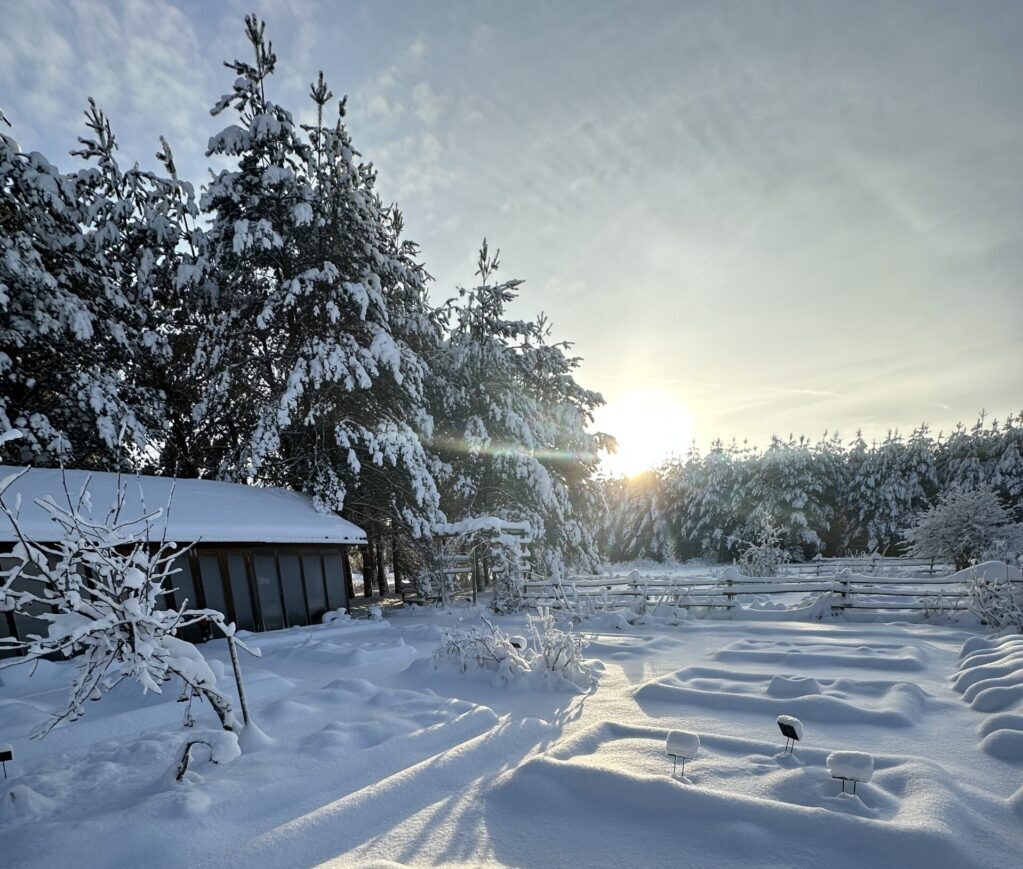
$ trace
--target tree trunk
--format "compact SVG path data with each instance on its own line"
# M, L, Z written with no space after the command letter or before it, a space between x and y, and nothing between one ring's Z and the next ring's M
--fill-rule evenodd
M381 540L378 538L374 545L376 554L377 582L380 596L386 596L388 593L388 588L385 567L385 552Z
M349 609L355 596L354 586L349 547L344 547L341 557L343 574L346 593L346 605Z
M391 537L391 551L392 571L394 579L394 589L395 593L400 595L403 589L403 583L399 567L397 543L396 537Z
M365 546L361 547L362 557L362 573L364 586L363 597L373 597L373 580L375 573L375 556L371 540Z

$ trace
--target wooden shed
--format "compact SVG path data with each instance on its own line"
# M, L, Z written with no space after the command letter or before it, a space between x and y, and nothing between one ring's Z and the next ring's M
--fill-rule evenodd
M24 533L35 542L55 542L61 529L37 502L48 497L64 507L85 488L94 521L103 519L117 500L119 482L125 493L121 520L163 510L151 525L150 536L193 547L178 559L173 591L167 597L167 606L207 607L221 611L241 629L253 631L274 630L297 625L318 624L326 611L348 606L353 590L348 548L367 543L364 531L337 515L318 512L309 497L292 491L204 480L173 480L169 478L68 470L32 468L17 479L3 497L12 509L19 503L18 523ZM45 631L45 623L30 616L0 611L0 636L18 636ZM0 514L0 550L15 542L14 529L7 517ZM0 465L0 480L26 469ZM186 639L203 639L195 627Z

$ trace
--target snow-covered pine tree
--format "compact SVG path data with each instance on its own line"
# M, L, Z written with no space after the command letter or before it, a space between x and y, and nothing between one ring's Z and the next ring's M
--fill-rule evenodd
M1023 411L1021 414L1008 416L1001 430L997 453L997 459L991 480L991 484L1003 503L1010 509L1017 521L1023 521Z
M845 496L849 486L849 467L840 436L836 433L830 436L826 433L812 448L812 462L819 489L818 497L821 503L821 510L831 516L827 528L816 529L823 545L820 551L829 555L838 555L847 551L847 542L851 531L844 505Z
M1023 551L1023 525L1013 522L1012 517L992 491L985 489L965 489L957 488L945 492L936 505L919 515L905 533L913 555L928 558L946 558L954 561L957 570L962 570L974 562L996 557L1012 563Z
M444 306L449 332L431 376L431 409L436 423L431 447L442 463L443 511L453 519L487 515L530 523L535 541L531 547L532 569L547 575L561 575L566 564L591 567L598 558L588 517L594 513L597 496L592 479L602 438L585 431L602 397L579 386L573 376L579 360L566 355L567 344L549 342L549 326L542 317L531 321L506 319L506 309L522 281L492 281L500 263L484 241L477 261L480 284Z
M236 168L221 171L207 188L201 202L210 219L205 255L217 264L217 287L203 297L212 326L198 343L193 371L204 376L195 418L211 432L210 451L221 456L217 472L228 479L251 479L307 491L324 509L342 510L372 531L389 521L420 534L437 518L438 492L419 434L428 434L430 419L424 414L423 379L426 367L420 353L435 340L435 325L425 305L422 269L412 261L414 249L397 239L401 218L383 208L374 190L374 169L358 159L345 126L343 100L332 126L323 119L331 96L322 77L311 87L318 123L301 131L290 113L267 96L267 81L277 62L263 23L250 15L245 23L254 61L228 63L238 78L213 109L214 115L232 109L238 120L210 139L208 154L237 160Z
M817 472L814 460L815 456L807 439L791 437L786 441L774 437L769 447L756 462L754 472L750 475L743 494L745 503L742 514L748 516L762 514L770 518L781 532L780 544L790 559L799 561L817 554L822 548L821 532L828 530L832 516L830 508L823 498L824 482Z
M652 470L628 479L618 478L601 481L601 486L606 507L601 525L600 538L602 552L613 562L644 559L663 561L672 554L669 527L662 513L663 491L663 479L659 471Z
M91 102L85 117L88 131L77 154L91 162L86 168L64 175L37 152L22 154L12 136L0 134L0 375L5 383L0 395L0 436L15 429L22 433L2 448L12 462L42 465L69 464L100 469L139 463L142 451L162 428L162 396L147 385L141 370L167 359L167 349L152 289L153 277L174 254L178 234L166 206L166 183L161 179L136 167L124 172L117 163L115 139L104 114Z

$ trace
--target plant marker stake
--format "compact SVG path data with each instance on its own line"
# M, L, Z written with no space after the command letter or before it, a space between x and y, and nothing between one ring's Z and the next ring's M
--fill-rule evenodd
M246 727L249 723L249 715L248 708L240 671L240 665L236 649L235 639L232 633L227 636L228 643L233 670L239 697L243 720Z

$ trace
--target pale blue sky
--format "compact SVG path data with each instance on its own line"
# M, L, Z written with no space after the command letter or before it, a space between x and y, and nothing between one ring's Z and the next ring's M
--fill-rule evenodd
M646 454L684 448L691 433L703 444L716 434L764 441L771 433L904 429L926 419L941 429L984 408L1000 416L1023 405L1023 3L666 3L567 2L256 3L281 58L273 92L279 102L300 110L308 83L322 67L336 93L349 93L354 141L380 170L383 195L402 203L410 235L421 243L438 299L472 278L473 253L483 235L502 248L507 275L526 278L520 312L544 310L585 359L581 379L611 402L600 422ZM127 156L151 165L159 133L170 138L184 175L202 180L206 139L223 124L205 111L233 78L220 61L244 54L241 20L251 3L108 3L0 0L0 100L23 147L58 158L73 146L86 96L94 95L109 113Z

